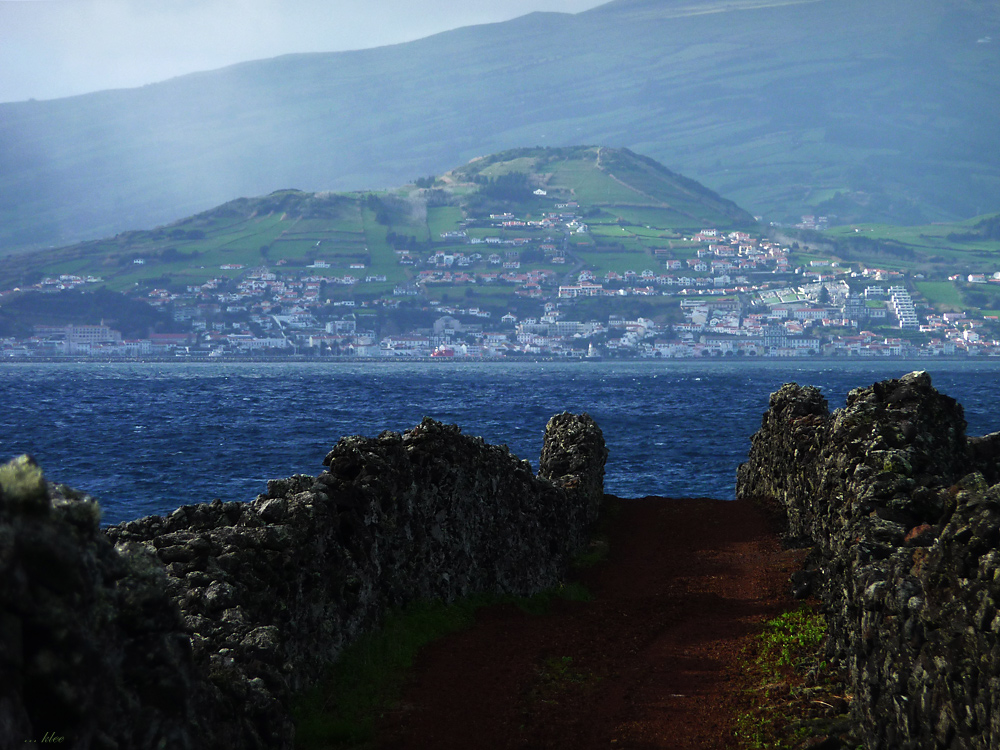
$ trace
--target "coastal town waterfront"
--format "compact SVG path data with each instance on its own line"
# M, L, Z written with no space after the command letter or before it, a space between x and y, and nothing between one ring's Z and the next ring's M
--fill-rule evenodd
M450 358L488 360L517 357L656 359L702 357L822 357L855 358L1000 355L1000 321L995 311L932 303L928 296L947 287L958 301L957 285L991 292L1000 281L1000 272L949 276L946 281L930 281L923 274L815 258L764 237L707 228L643 259L634 269L598 271L574 257L568 237L592 231L574 207L533 224L507 213L490 217L491 235L475 237L464 231L443 233L442 242L460 244L422 256L406 250L395 254L409 281L392 285L384 274L337 275L329 263L317 260L303 270L281 265L220 265L219 275L199 284L136 287L128 296L160 314L160 329L132 339L110 324L35 325L30 335L0 338L0 359L75 356L102 358L299 356L342 358ZM4 294L51 293L98 288L103 279L62 274ZM533 229L538 236L502 238L520 228Z

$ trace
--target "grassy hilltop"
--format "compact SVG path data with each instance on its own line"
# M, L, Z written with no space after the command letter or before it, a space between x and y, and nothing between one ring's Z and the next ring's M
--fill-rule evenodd
M795 223L802 214L837 216L831 223L864 221L913 224L961 220L1000 209L1000 76L1000 5L990 0L701 0L619 0L581 14L533 14L505 23L465 28L406 44L355 52L286 56L183 77L133 90L111 91L65 99L0 105L0 250L46 247L167 223L222 203L235 195L262 195L290 186L312 191L380 189L441 171L480 155L526 144L558 146L585 142L624 146L654 158L770 220Z
M383 278L365 285L364 296L377 297L415 279L417 264L405 264L406 256L421 260L433 252L505 253L512 247L486 244L485 237L524 240L514 251L524 270L551 265L544 256L569 255L573 266L581 264L596 271L656 268L655 250L674 247L681 258L693 254L695 244L682 240L705 226L728 228L753 224L753 216L704 187L628 150L573 146L561 149L520 149L484 157L438 177L427 177L391 192L315 193L284 189L263 197L238 199L169 225L49 251L0 258L0 289L65 274L100 277L107 288L122 291L159 286L178 290L216 278L239 278L251 267L262 265L309 269L313 276ZM569 210L584 217L588 230L568 234L561 228L530 226L496 227L490 216L505 213L540 220L549 213Z
M759 225L748 212L703 186L629 150L592 146L519 148L477 158L444 174L424 176L395 190L318 193L289 189L234 200L174 223L56 249L0 256L0 291L23 290L0 298L0 335L30 336L32 325L105 321L133 337L146 330L161 332L186 329L185 320L207 315L232 324L268 313L309 309L326 321L355 308L370 329L397 333L433 323L433 310L450 308L532 317L557 296L557 287L595 280L609 289L567 301L578 317L603 320L614 314L680 322L679 292L686 301L730 294L753 306L809 298L788 288L815 282L817 273L847 281L857 294L870 284L903 284L926 313L969 311L976 315L1000 316L1000 284L988 282L1000 268L1000 214L955 223L903 227L874 224L850 224L820 232ZM781 247L787 259L718 269L709 247L716 235L701 236L701 229L742 230L754 247L762 234L761 248ZM45 295L66 285L74 291ZM247 303L255 293L267 303Z

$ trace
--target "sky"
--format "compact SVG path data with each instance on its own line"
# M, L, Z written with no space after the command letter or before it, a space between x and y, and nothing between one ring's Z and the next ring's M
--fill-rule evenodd
M0 0L0 102L58 98L105 89L134 87L197 71L215 69L239 62L299 52L321 52L357 49L404 42L462 26L503 21L535 11L577 12L603 4L604 0L363 0Z

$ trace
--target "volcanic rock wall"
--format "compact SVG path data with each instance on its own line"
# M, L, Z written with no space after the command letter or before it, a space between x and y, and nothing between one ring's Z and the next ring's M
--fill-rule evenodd
M966 439L962 407L935 390L927 373L920 372L851 391L844 407L831 414L818 389L787 384L773 394L760 431L753 436L749 460L738 469L737 495L759 501L784 517L788 535L813 546L808 571L793 578L803 594L811 586L825 604L829 628L828 654L848 667L854 696L851 715L866 749L1000 748L1000 486L998 481L1000 434Z
M220 502L182 507L165 517L148 517L100 531L97 504L64 488L46 485L37 469L25 462L7 470L0 501L0 749L56 735L73 748L291 748L293 732L288 710L290 694L307 686L359 634L377 625L387 611L417 599L450 599L480 592L531 594L561 581L570 557L583 547L602 500L606 450L600 428L587 416L561 414L548 422L538 476L508 451L427 418L411 431L341 439L325 459L323 474L269 481L267 494L250 503Z

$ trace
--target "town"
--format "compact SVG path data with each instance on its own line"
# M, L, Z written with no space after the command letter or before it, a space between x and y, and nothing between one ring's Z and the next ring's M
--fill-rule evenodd
M552 233L531 246L529 238L454 231L441 234L448 247L423 256L408 247L396 251L399 265L415 267L412 281L395 285L391 294L372 298L350 294L370 284L385 285L386 276L365 274L364 264L354 264L342 277L319 274L330 265L318 259L304 269L285 269L283 265L219 268L239 276L212 278L183 292L151 287L141 298L170 317L181 331L128 339L108 324L36 326L31 337L0 339L0 358L79 357L111 359L172 357L477 358L539 357L545 358L838 357L995 356L1000 354L994 318L962 312L938 313L911 295L912 283L902 272L820 259L793 268L790 248L744 232L723 232L709 227L686 239L697 248L686 259L655 253L655 266L600 274L585 269L566 273L567 264L580 265L566 237L590 231L573 203L533 224L539 230ZM479 290L503 286L522 309L529 303L538 311L526 314L452 302L438 290L469 290L459 296L474 302ZM604 298L611 304L626 298L659 303L649 315L608 314L601 319L579 314L580 302ZM96 286L101 278L63 275L34 284L33 291L52 292ZM506 230L531 224L506 212L492 215L490 225ZM394 311L396 320L418 320L390 332L378 322ZM1000 284L1000 274L969 276L968 283ZM550 267L521 270L525 258Z

